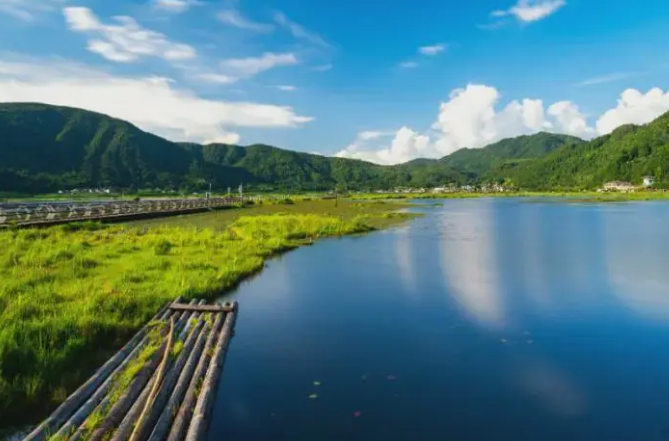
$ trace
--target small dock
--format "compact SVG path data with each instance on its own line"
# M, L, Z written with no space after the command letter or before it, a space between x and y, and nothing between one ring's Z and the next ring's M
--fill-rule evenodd
M203 301L192 301L187 304L178 299L166 305L122 348L101 367L45 420L26 437L23 441L164 441L203 441L206 437L217 388L230 341L234 331L238 307L236 302L221 304L207 304Z

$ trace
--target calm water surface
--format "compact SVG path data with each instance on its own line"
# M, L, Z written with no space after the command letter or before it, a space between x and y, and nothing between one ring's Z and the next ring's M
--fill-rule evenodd
M402 227L365 236L323 241L271 261L260 276L242 286L233 296L241 303L236 337L232 341L219 391L209 440L249 441L410 440L573 440L669 440L669 203L594 204L540 203L503 199L447 200L442 207L423 207L426 216Z

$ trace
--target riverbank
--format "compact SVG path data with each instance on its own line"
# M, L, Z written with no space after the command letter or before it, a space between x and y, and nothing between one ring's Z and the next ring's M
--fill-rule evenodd
M518 192L500 192L490 193L468 192L444 193L401 193L397 194L389 193L378 194L374 193L366 194L352 194L346 198L350 200L366 201L371 200L407 200L430 199L459 199L482 198L496 197L501 198L517 197L530 198L543 198L547 197L562 198L574 198L582 200L601 201L605 202L610 201L637 201L660 200L669 200L669 192L657 191L643 191L626 193L620 192L613 192L607 193L590 191L586 192L538 192L520 191Z
M125 225L75 224L42 229L24 229L0 232L0 340L0 429L7 429L9 424L33 423L61 402L111 354L115 351L165 303L177 297L214 299L263 267L265 260L277 254L321 238L364 233L398 224L411 218L412 214L395 212L406 205L394 203L360 203L326 200L263 206L131 223Z

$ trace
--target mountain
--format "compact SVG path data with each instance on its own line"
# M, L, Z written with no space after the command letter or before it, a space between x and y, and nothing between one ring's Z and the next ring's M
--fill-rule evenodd
M382 166L358 160L328 157L291 151L260 144L245 146L218 144L202 145L191 143L175 143L146 132L127 122L97 113L79 109L34 103L0 103L0 191L35 193L77 187L108 186L126 188L160 188L203 189L209 181L217 188L236 187L240 182L260 188L286 190L326 190L338 185L343 188L366 190L399 186L421 187L443 185L447 183L468 183L521 172L504 167L537 158L563 144L578 145L583 141L570 137L545 133L504 140L482 149L464 149L442 159L420 159L394 166Z
M498 170L499 178L508 179L525 188L546 189L564 188L569 189L590 189L601 186L604 182L619 180L640 184L644 175L654 176L656 187L664 188L669 186L669 112L645 126L627 125L621 126L610 134L595 139L587 143L567 144L535 160L502 170Z
M458 170L475 180L490 174L490 171L500 167L507 163L516 163L540 157L566 144L573 145L582 144L583 140L571 136L542 132L532 135L526 135L503 140L485 147L477 149L461 149L448 156L442 158L441 163Z

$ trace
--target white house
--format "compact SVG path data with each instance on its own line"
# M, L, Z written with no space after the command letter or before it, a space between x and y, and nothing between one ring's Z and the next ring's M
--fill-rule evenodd
M614 191L627 192L634 191L634 187L632 183L623 181L611 181L613 182L608 182L603 185L603 189L606 191Z
M643 179L643 186L646 187L652 187L654 183L654 178L650 176L644 176Z

